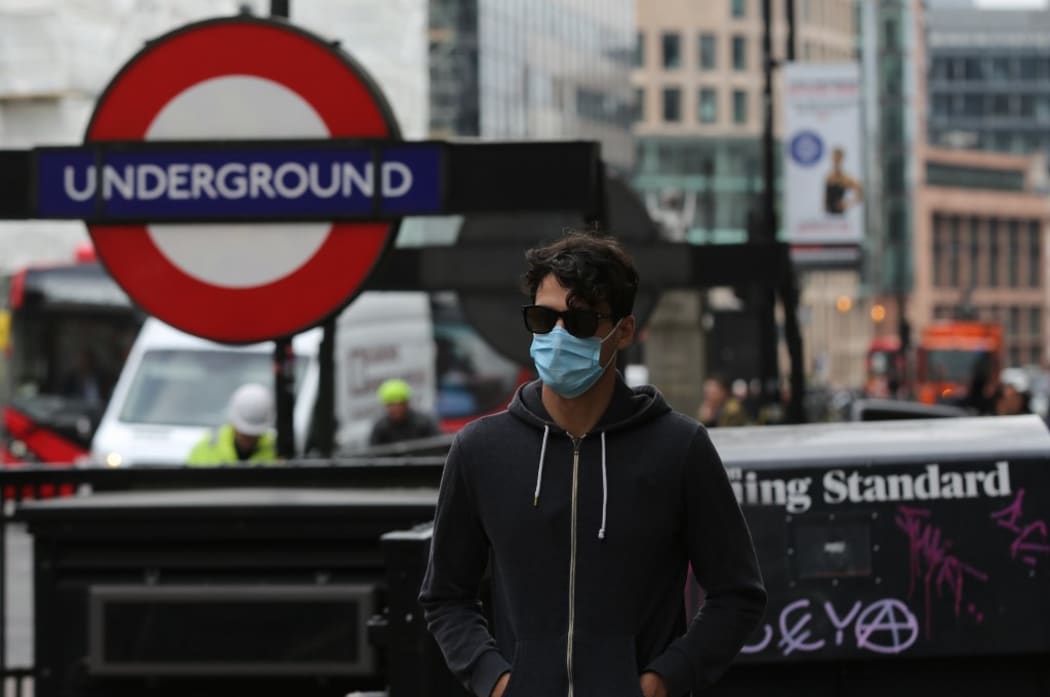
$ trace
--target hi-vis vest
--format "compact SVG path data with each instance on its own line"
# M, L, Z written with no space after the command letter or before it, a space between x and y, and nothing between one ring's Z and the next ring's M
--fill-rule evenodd
M193 448L188 457L187 464L193 466L204 466L235 465L241 462L260 463L272 463L277 461L276 442L273 434L267 433L261 436L254 452L248 460L242 461L238 459L237 453L234 441L235 432L231 425L227 424L216 430L209 433Z

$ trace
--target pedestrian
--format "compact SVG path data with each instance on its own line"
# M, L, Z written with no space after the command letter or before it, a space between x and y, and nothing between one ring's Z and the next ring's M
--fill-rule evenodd
M231 397L227 410L228 419L227 423L205 435L195 446L188 456L187 463L192 466L211 466L235 464L244 462L259 463L275 462L277 458L276 441L272 430L274 419L274 403L271 391L256 383L248 383L239 387Z
M439 429L432 419L411 407L412 392L409 384L403 380L397 379L383 381L377 392L377 396L384 408L386 414L374 424L370 438L370 445L381 445L439 435Z
M639 281L632 259L614 239L572 232L553 243L528 251L525 285L532 302L522 310L539 379L520 387L507 411L472 422L456 436L446 462L436 510L430 558L420 594L426 620L455 676L477 697L613 696L677 697L705 689L724 672L762 617L766 596L751 538L719 457L702 424L672 410L653 386L629 388L613 365L619 352L631 345L637 324L631 312ZM703 610L686 623L683 592L690 563L707 595ZM490 565L493 625L488 625L478 600L479 586Z
M1030 380L1023 370L1015 368L1008 368L1001 372L999 384L994 400L994 414L1001 416L1019 415L1032 413L1031 402Z
M698 421L708 427L746 426L749 422L748 413L741 402L732 391L730 383L724 375L716 373L709 376L703 383L703 395L701 404L698 410Z

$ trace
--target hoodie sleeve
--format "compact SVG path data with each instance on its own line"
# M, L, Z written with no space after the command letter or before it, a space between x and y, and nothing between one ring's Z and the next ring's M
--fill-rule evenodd
M688 627L686 634L675 641L646 668L663 676L667 684L669 697L680 697L690 692L699 693L714 682L725 672L763 616L766 603L766 595L750 533L719 457L705 430L699 427L690 448L690 460L686 465L686 514L688 554L698 581L705 593L705 602Z
M463 449L458 437L454 442L445 464L437 503L430 556L419 599L423 607L428 628L435 638L452 673L476 697L489 697L500 676L510 670L510 666L497 647L483 615L479 598L479 586L489 558L489 543L480 522L475 504L465 479Z

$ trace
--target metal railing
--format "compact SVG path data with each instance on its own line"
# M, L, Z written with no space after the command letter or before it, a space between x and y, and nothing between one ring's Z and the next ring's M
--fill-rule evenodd
M374 455L327 460L303 460L270 465L243 465L223 467L149 466L117 468L64 465L29 465L0 469L0 490L5 493L0 519L0 683L3 687L0 697L33 697L36 665L8 665L8 599L9 573L7 537L10 526L21 522L20 507L23 502L62 496L90 496L95 493L226 488L323 488L437 488L444 460L442 444L436 442L424 451L436 454L412 455L410 447L391 447L376 450Z

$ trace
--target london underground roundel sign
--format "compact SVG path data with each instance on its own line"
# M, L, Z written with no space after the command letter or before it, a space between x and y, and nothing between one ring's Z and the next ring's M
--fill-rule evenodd
M99 98L84 141L250 141L340 138L397 140L401 136L388 104L364 71L347 55L316 36L282 23L245 16L189 25L152 41L123 67ZM396 235L397 222L312 222L89 225L89 232L103 264L134 301L151 314L191 334L218 341L240 343L274 339L314 326L353 298ZM90 184L153 203L199 201L204 205L230 205L265 211L281 207L305 212L311 204L380 185L398 189L397 171L373 171L371 163L308 162L239 159L190 161L176 148L155 163L100 173ZM64 183L71 196L88 186L72 172Z

